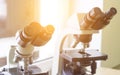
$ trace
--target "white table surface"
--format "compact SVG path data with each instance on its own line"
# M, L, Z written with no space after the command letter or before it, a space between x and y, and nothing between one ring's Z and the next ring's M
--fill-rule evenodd
M120 75L120 70L113 69L107 68L102 68L104 67L100 68L97 68L97 71L95 75Z

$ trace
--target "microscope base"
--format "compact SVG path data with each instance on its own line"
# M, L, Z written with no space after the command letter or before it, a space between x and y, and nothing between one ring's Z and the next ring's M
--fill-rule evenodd
M107 59L107 55L100 52L96 50L86 50L87 57L85 54L81 54L78 50L77 52L75 51L68 51L62 52L60 56L61 58L61 63L59 64L63 64L60 66L62 66L60 70L61 70L62 74L63 75L94 75L96 72L97 66L97 62L95 61L100 60L106 60ZM90 67L91 70L89 71L88 72L87 67Z
M37 73L39 74L35 73L37 74L32 73L32 71L27 73L22 74L24 73L17 71L17 68L11 68L10 70L9 68L9 73L12 75L48 75L49 73L48 72L44 73Z
M49 75L49 72L40 73L41 71L39 68L39 72L37 69L38 73L36 72L35 74L35 72L31 70L30 72L25 73L21 71L20 71L16 68L9 68L8 72L7 70L0 72L0 75ZM36 70L36 69L35 68L35 70Z

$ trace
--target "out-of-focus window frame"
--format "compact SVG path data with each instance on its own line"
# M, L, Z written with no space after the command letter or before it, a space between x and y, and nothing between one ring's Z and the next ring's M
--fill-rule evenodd
M0 37L4 37L6 35L4 35L6 32L6 27L7 15L7 5L6 0L0 0Z

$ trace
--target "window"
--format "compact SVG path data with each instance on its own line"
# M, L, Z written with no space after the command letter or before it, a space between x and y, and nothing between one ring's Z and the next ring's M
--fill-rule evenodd
M7 12L6 1L7 0L0 0L0 37L3 37L5 33L6 23Z
M41 0L40 3L40 21L41 25L45 26L46 25L51 24L55 27L55 31L53 36L49 42L45 45L43 47L39 47L40 51L40 58L43 59L47 57L49 57L53 56L55 51L56 41L59 40L58 35L59 37L59 33L60 33L62 28L64 25L64 23L67 19L69 14L68 9L69 11L69 0Z

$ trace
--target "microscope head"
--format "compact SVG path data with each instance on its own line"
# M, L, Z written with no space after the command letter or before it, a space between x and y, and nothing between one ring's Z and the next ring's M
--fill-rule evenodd
M46 44L51 38L54 31L54 27L52 25L48 25L44 27L38 23L37 22L33 22L31 23L23 28L24 29L19 30L16 34L17 46L15 52L14 58L13 60L16 64L17 62L19 66L16 67L21 71L19 72L24 71L24 73L29 73L29 69L28 65L33 63L33 59L35 54L34 46L42 46ZM23 65L18 63L21 61L23 61Z
M81 18L81 13L77 13L76 18L78 19L76 19L78 23L75 25L77 25L77 29L75 29L73 30L76 31L77 30L78 32L74 34L73 35L76 41L76 42L73 47L74 47L80 42L84 43L82 44L87 46L83 46L85 47L89 47L89 43L92 39L92 34L97 33L106 26L110 23L110 21L117 12L117 11L114 7L110 8L107 12L103 12L100 8L96 7L94 7L94 8L90 10L87 14L84 15L86 16L82 16L82 21Z
M117 13L117 10L114 8L113 7L111 8L106 12L105 13L101 11L101 9L97 7L93 8L92 10L89 10L91 11L87 13L84 17L81 23L80 24L80 29L83 30L98 30L102 29L107 25L111 22L110 21L115 14Z
M40 24L36 22L34 22L30 23L30 24L26 26L22 29L16 33L16 38L18 45L20 45L22 47L26 47L26 45L30 44L34 46L41 46L46 44L51 38L54 31L54 27L52 25L48 25L44 27L40 25Z
M17 46L17 50L15 52L15 57L14 61L16 62L18 57L23 58L26 56L27 57L31 57L29 56L33 55L34 50L34 46L42 46L46 44L51 38L54 31L54 27L52 25L48 25L44 27L40 25L40 24L36 22L33 22L31 23L23 28L24 29L19 30L16 34Z

